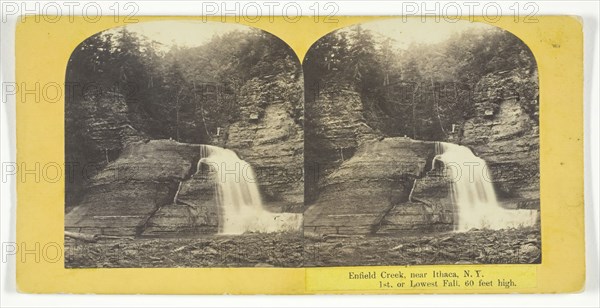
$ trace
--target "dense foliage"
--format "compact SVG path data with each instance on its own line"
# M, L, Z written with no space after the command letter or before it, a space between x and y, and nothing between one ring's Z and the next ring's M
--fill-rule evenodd
M218 127L223 127L235 120L239 106L238 97L241 87L254 78L264 78L291 73L302 76L294 54L288 46L276 37L260 30L235 31L214 37L207 43L197 47L183 47L175 46L166 51L164 46L128 30L124 27L114 31L103 32L89 38L78 46L71 57L67 73L67 82L78 84L81 90L67 96L67 121L73 120L73 126L84 110L80 103L91 94L89 89L105 93L112 91L125 95L134 128L154 138L171 138L184 142L205 143L210 142Z
M537 110L537 103L532 104L537 87L536 64L533 56L527 46L519 39L508 32L495 28L465 31L437 44L413 44L405 49L395 48L393 39L383 38L358 25L348 29L339 30L320 39L310 50L303 62L306 86L307 113L310 113L310 103L315 100L323 89L334 87L346 87L360 92L366 117L370 125L388 135L406 135L417 139L444 140L454 124L460 123L474 112L473 97L477 85L484 77L508 71L520 77L518 87L533 90L522 94L528 97L522 101L526 110L533 115Z

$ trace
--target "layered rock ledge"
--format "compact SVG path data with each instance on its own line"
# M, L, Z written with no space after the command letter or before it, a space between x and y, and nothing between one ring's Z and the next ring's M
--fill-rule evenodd
M65 216L65 230L86 233L110 235L140 235L145 231L150 217L156 213L161 207L171 204L181 181L189 178L194 172L199 156L199 146L166 140L132 142L125 147L120 156L109 164L90 180L90 184L85 189L82 201Z
M317 201L309 207L305 213L304 232L350 234L385 234L400 232L415 232L436 228L444 230L452 228L452 209L447 207L450 203L448 192L449 183L435 174L428 174L434 154L434 142L417 141L402 137L375 139L362 142L353 156L325 178Z

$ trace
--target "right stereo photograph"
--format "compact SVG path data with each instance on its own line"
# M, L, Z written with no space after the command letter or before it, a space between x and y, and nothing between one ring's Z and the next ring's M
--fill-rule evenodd
M541 264L539 138L539 90L536 60L527 45L512 33L490 25L465 21L425 23L420 20L390 19L359 24L337 30L319 39L309 50L303 61L305 92L304 144L305 200L304 224L305 266L424 265L441 264Z

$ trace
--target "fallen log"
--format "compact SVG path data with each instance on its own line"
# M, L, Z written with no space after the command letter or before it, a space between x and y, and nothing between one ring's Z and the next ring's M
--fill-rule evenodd
M65 231L64 233L66 237L67 237L88 242L97 242L100 237L99 235L95 234L88 234L76 232Z
M347 238L352 239L361 239L365 237L362 235L355 235L341 234L337 234L333 233L331 234L326 234L325 237L327 239L343 239Z
M98 240L118 239L125 240L134 240L135 238L131 236L122 236L104 235L94 235L96 236Z

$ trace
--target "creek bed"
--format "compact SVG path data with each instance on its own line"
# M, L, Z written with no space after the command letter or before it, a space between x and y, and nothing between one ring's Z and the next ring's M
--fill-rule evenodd
M541 240L539 231L535 227L494 231L488 230L474 230L460 233L450 232L422 235L359 237L317 236L304 236L298 232L291 232L264 234L254 233L241 235L219 236L215 235L197 238L171 239L111 239L90 243L69 239L65 240L65 267L70 268L143 268L203 267L288 267L390 265L467 264L535 264L541 262Z

